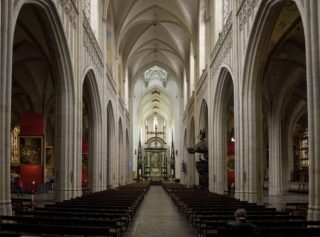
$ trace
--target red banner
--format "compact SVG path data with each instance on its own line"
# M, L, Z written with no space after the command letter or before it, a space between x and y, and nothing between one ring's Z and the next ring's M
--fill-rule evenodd
M227 155L229 156L230 155L234 155L235 153L235 143L233 142L228 142L227 147Z
M22 181L24 185L30 185L34 183L34 184L38 184L43 182L43 167L40 165L20 165L20 174Z
M20 115L20 135L23 136L43 136L44 134L44 114L39 114L31 113L25 114L27 113L23 113L21 114Z
M228 173L227 171L228 181L228 186L232 186L230 185L235 182L235 175L234 170L235 162L234 158L235 148L235 143L233 142L228 142L227 147L227 167Z
M84 139L82 142L82 154L88 154L89 149L88 145L89 147L88 143L88 139Z

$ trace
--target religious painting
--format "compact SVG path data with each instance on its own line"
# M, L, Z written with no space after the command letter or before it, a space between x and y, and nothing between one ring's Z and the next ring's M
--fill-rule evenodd
M161 166L161 159L158 154L159 153L152 153L150 159L151 167L154 168L160 168Z
M82 167L84 170L88 170L89 161L88 158L88 154L82 154Z
M46 146L46 154L45 152L46 158L46 164L47 166L51 166L54 165L54 150L53 146Z
M41 136L20 136L19 144L20 146L20 163L23 164L36 164L41 165L42 161L43 145L43 137Z
M159 178L161 177L161 158L158 153L151 153L150 158L150 168L151 166L150 176L154 178L156 177Z
M51 180L49 179L53 179L54 175L54 166L46 166L45 168L45 172L46 180L49 181Z

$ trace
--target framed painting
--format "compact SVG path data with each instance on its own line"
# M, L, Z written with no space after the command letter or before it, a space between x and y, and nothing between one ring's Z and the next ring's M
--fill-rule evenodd
M19 142L20 152L20 163L23 164L36 164L40 165L42 164L43 146L43 137L41 136L20 136Z
M82 154L82 168L86 170L88 170L88 164L89 166L88 159L88 154Z
M52 146L46 146L45 155L46 166L53 166L54 164L54 147Z

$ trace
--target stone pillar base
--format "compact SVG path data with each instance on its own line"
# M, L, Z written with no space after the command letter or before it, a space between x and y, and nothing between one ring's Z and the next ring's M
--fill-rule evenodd
M247 197L247 201L250 203L257 203L258 205L262 205L263 203L263 201L261 195L257 192L247 192L245 196Z
M209 191L211 192L215 192L215 190L213 186L209 186Z
M320 221L320 206L316 206L312 207L309 206L308 211L308 220L319 221Z
M280 196L282 195L281 188L278 186L269 186L268 195L271 196Z
M224 188L220 187L216 187L215 192L219 194L223 194L222 195L227 193L225 193L226 191Z
M12 207L11 202L2 202L4 203L0 203L0 215L12 215Z

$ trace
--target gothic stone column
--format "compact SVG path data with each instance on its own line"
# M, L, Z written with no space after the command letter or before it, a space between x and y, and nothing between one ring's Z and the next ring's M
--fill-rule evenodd
M308 220L320 220L320 168L320 52L320 40L319 42L320 34L320 2L316 0L305 1L306 7L306 24L305 28L306 34L306 50L307 58L306 56L307 65L307 86L308 108L309 154L309 201Z
M215 181L214 192L222 194L227 190L227 183L226 185L227 177L227 167L226 163L227 157L227 150L226 143L227 145L226 124L226 119L227 108L226 110L227 105L221 101L216 101L215 105L215 111L214 130L213 128L214 134L213 138L214 140L214 145L215 149L213 149L213 155L215 162L214 169Z
M262 121L261 99L259 91L250 91L243 94L242 103L242 112L240 113L239 122L241 127L240 130L241 134L240 135L241 143L239 160L236 169L243 173L235 173L241 176L240 184L242 184L240 188L241 194L242 192L241 198L250 202L261 204L263 203L263 187L262 178L263 174L262 169L262 164L261 160L263 156ZM236 181L236 188L238 185ZM240 190L237 188L236 192Z
M282 182L284 178L283 174L284 174L283 158L282 153L283 155L282 148L283 150L282 134L281 117L281 113L272 113L272 111L268 120L269 128L269 195L281 195L283 187L282 186Z
M195 185L195 176L197 172L196 170L195 163L195 154L188 154L187 172L188 178L188 187L191 187Z
M11 99L12 77L12 66L13 28L12 20L13 8L13 1L7 0L2 0L0 3L0 25L1 29L0 40L0 54L1 58L0 63L0 215L11 215L10 182L10 136L11 114Z

